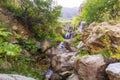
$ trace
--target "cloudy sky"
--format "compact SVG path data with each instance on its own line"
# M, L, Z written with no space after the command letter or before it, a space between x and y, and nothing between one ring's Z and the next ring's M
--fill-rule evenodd
M74 7L79 7L82 2L86 0L56 0L58 4L64 7L71 7L69 8Z

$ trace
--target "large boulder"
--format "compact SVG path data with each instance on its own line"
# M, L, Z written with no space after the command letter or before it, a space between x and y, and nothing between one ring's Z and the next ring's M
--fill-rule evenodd
M0 80L35 80L37 79L29 78L24 76L13 74L0 74Z
M119 46L120 48L120 24L115 25L111 25L106 22L104 22L100 24L94 23L93 23L87 28L86 28L82 34L82 40L84 43L87 49L92 53L96 53L100 52L104 50L107 50L109 46L109 49L111 49L111 51L115 52L118 48Z
M92 55L90 56L85 56L80 58L75 61L75 70L79 76L79 79L82 80L107 80L105 72L106 65L106 61L105 63L104 59L102 55Z
M120 80L120 63L112 63L111 65L110 63L106 69L106 73L107 73L110 80Z
M60 53L56 55L52 58L52 68L53 68L55 72L60 72L61 73L67 71L73 70L74 59L76 58L77 52L72 52L68 53Z

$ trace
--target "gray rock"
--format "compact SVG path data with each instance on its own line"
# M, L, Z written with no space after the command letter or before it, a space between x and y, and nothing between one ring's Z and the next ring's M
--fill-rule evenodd
M54 70L54 71L61 72L69 71L73 69L74 60L76 57L77 52L72 52L70 53L63 53L55 55L52 59L52 66Z
M50 79L51 80L60 80L60 76L56 73L53 73Z
M35 80L37 79L29 78L24 76L13 74L0 74L0 80Z
M86 23L85 21L81 21L81 23L78 29L79 32L83 32L85 27Z
M77 46L78 50L79 49L84 46L84 43L81 41Z
M73 63L74 65L74 60L76 57L78 53L79 52L70 52L66 49L64 48L60 49L62 48L51 48L51 50L47 51L46 55L50 58L51 66L54 72L58 72L57 73L59 76L60 74L65 72L68 71L73 71L73 66L74 68ZM65 74L61 75L64 76L64 75Z
M75 61L75 70L79 76L79 79L84 80L106 80L105 78L106 76L105 75L106 61L105 63L104 59L102 55L93 55L89 56L86 56L82 57Z
M67 80L80 80L77 74L73 74L66 79Z
M74 60L76 57L78 53L76 49L72 47L71 47L65 43L61 42L60 46L59 44L57 48L52 48L46 51L46 55L47 55L51 63L51 66L53 70L53 72L57 73L51 76L51 80L58 80L59 76L61 78L65 78L66 79L69 75L73 74L70 72L73 72L74 66L73 67L74 61Z
M46 79L50 79L53 73L53 71L49 69L46 73L45 76Z
M112 63L111 65L110 63L106 69L106 73L107 73L110 80L120 80L120 63Z

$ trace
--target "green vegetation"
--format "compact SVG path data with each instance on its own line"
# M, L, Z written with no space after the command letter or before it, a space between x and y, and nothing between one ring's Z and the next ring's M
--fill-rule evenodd
M100 22L111 20L115 20L119 18L117 17L120 17L120 13L119 15L120 11L120 1L118 0L86 0L88 1L84 4L83 5L82 13L80 13L80 16L76 18L74 18L76 19L72 22L77 23L83 20L87 22L89 24L95 21Z
M81 34L77 34L76 37L76 39L72 45L74 47L75 47L80 43L81 39Z
M61 8L60 6L56 6L56 5L53 0L34 0L34 2L29 0L3 0L0 2L0 6L1 6L6 9L12 13L11 16L13 16L15 18L24 25L26 25L26 26L32 34L38 41L42 41L46 39L57 39L57 37L60 38L59 37L61 38L63 37L58 36L56 32L55 31L56 27L59 27L59 23L60 24L57 20L58 18L61 14L60 11L61 13ZM60 40L62 39L60 39L58 39Z
M75 39L74 43L70 42L72 46L76 47L82 39L81 38L81 33L80 33L76 31L76 27L82 20L86 21L88 25L93 22L100 22L112 20L119 20L120 18L120 0L87 0L87 1L83 6L83 10L79 17L76 17L72 20L74 21L61 19L59 17L61 14L61 6L56 6L56 3L52 0L32 0L34 1L28 0L0 0L0 8L4 9L4 11L9 14L4 15L13 18L10 20L16 20L16 22L21 23L23 26L25 30L26 28L31 36L27 37L26 39L24 35L17 34L17 30L12 30L14 23L5 23L0 18L0 63L9 62L12 66L11 68L7 69L1 69L1 66L0 69L0 73L12 73L19 74L27 76L32 77L39 80L43 80L44 76L44 71L41 70L44 69L40 66L44 66L44 68L46 68L46 64L49 66L49 62L44 64L40 63L46 56L44 52L47 50L47 49L43 51L42 49L44 44L41 43L45 41L45 40L50 42L50 44L49 48L48 47L49 43L46 42L45 47L47 46L48 49L50 48L54 46L55 47L60 41L64 41L63 35L68 31L72 33L73 31L73 38ZM106 45L106 50L97 53L97 50L91 48L91 54L88 50L87 47L79 50L80 52L79 56L81 57L83 56L87 56L94 53L101 54L105 57L110 57L120 59L120 50L119 46L117 50L114 55L110 46L111 44L107 36L105 36L104 41ZM40 42L39 46L35 46L37 42ZM12 42L13 38L17 41L14 43ZM61 22L62 24L63 27L61 27ZM61 30L65 29L64 30L64 31Z
M3 63L1 64L0 65L0 73L4 73L17 74L25 75L26 76L35 78L39 80L43 80L44 77L42 71L41 73L41 68L38 62L36 61L38 60L34 58L36 57L30 57L25 55L25 52L23 56L23 54L21 54L22 48L23 48L27 50L32 54L34 53L34 55L37 51L37 50L33 43L35 41L31 41L33 42L27 40L26 42L25 40L25 43L20 42L21 44L25 44L24 45L20 45L14 44L11 43L11 39L13 35L11 32L9 32L7 28L1 27L0 28L0 63ZM12 66L11 68L10 66L10 69L8 65L7 65L8 61ZM1 65L2 67L4 69L1 69ZM6 69L6 67L8 67L9 69ZM39 56L38 56L39 58L41 57Z
M73 20L67 19L59 18L59 22L64 23L71 22Z
M4 56L6 55L10 56L8 55L13 55L11 56L16 55L20 55L18 54L22 51L21 50L20 46L13 44L10 43L8 39L10 38L10 35L13 35L9 32L5 30L7 29L0 27L0 54Z
M34 54L38 52L37 51L40 47L35 46L36 41L32 39L22 39L22 37L18 38L17 38L19 45L21 45L22 48L30 52L30 54Z
M87 50L81 49L79 55L79 57L88 56L90 55Z
M27 57L28 56L24 57L26 56L21 56L17 57L9 57L8 59L8 57L0 59L0 63L1 61L4 62L4 65L2 66L7 67L7 65L5 65L5 61L7 64L8 62L13 66L10 68L6 69L2 69L1 68L0 73L13 74L17 74L24 75L25 76L34 78L38 80L44 80L44 73L42 73L42 72L41 68L42 70L41 66L37 63L36 63L35 59Z
M4 26L2 27L0 27L0 60L2 60L6 62L9 62L12 66L12 68L8 69L4 69L0 70L0 73L14 73L23 75L27 76L32 77L39 80L43 80L44 76L44 70L43 72L41 66L44 66L45 69L45 65L41 64L40 62L41 58L44 58L45 56L46 55L42 52L38 52L39 49L41 49L41 45L40 47L36 47L35 45L36 41L40 41L41 42L45 40L46 39L51 41L51 45L54 46L55 46L55 42L64 40L62 36L55 31L58 26L59 28L60 24L58 21L58 18L61 14L61 6L56 6L56 5L53 0L34 0L34 4L32 1L28 0L0 0L0 7L10 14L7 15L15 19L20 23L26 28L30 31L30 36L31 34L32 38L22 38L25 37L18 34L12 34L15 32L11 31L10 33L9 29L11 28L10 25L6 23L2 22L2 20L0 20L0 26ZM13 44L11 40L14 38L18 41L17 44ZM25 54L24 50L28 51ZM5 25L9 25L7 28ZM6 24L4 25L2 24Z
M82 6L82 11L78 17L74 17L72 21L72 24L77 25L82 21L86 21L87 25L91 24L93 22L98 22L98 23L106 21L106 22L110 22L113 21L112 24L116 23L115 22L115 21L119 21L120 19L120 0L87 0ZM88 54L94 54L96 52L97 54L101 54L105 57L110 57L120 59L119 52L120 51L118 48L118 51L114 52L113 51L110 47L109 39L105 38L107 40L103 41L107 44L106 45L107 50L102 50L102 51L97 53L97 50L90 51L93 53L84 52L86 53L83 52L85 51L81 51L80 56L82 56ZM77 46L76 45L77 42L77 45L79 41L80 43L81 39L80 34L78 37L77 35L77 39L76 41L73 45Z

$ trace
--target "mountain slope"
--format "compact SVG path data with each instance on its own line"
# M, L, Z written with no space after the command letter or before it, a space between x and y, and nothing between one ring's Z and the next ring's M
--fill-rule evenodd
M76 7L73 8L63 7L61 11L62 15L62 18L65 19L71 19L78 14L78 8Z

